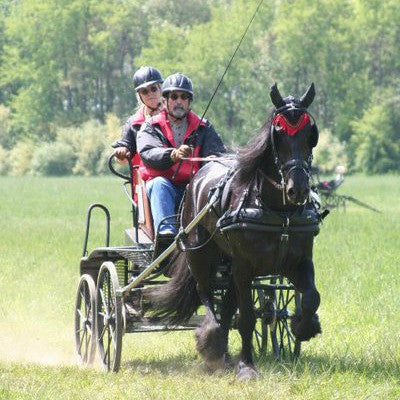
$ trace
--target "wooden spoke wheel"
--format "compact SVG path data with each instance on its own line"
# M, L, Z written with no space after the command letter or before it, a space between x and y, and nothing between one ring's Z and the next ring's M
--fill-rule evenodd
M97 287L96 310L96 316L97 338L99 353L101 362L105 370L110 371L117 372L120 366L122 345L123 324L122 311L122 298L116 295L119 288L119 283L115 265L111 262L104 262L101 267L99 273Z
M275 317L270 326L270 330L273 353L277 359L281 360L286 358L292 361L296 360L300 354L301 342L295 338L291 330L290 323L291 319L300 308L301 296L294 288L290 289L278 288L275 291L274 299L275 307ZM278 278L278 284L287 286L289 284L285 278Z
M78 287L75 306L75 345L77 354L81 364L86 365L91 364L94 359L96 346L95 339L95 311L96 289L94 280L90 275L85 274L81 276Z

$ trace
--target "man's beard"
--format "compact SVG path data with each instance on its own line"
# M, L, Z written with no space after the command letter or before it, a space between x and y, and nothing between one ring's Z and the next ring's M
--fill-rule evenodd
M181 119L185 117L187 113L187 109L186 111L185 108L179 105L177 107L176 105L170 113L172 116L178 119Z

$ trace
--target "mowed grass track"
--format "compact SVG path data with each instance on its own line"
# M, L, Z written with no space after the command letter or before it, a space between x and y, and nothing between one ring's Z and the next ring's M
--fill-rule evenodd
M256 360L262 377L251 384L237 382L232 371L209 377L195 351L192 332L130 334L124 336L122 366L119 374L107 374L96 368L81 368L75 365L73 330L73 312L87 208L90 203L99 202L108 206L111 213L111 244L123 245L123 229L131 222L128 205L117 178L74 178L56 179L34 178L0 178L0 399L307 399L400 399L400 256L400 177L348 177L339 191L356 197L381 209L384 214L377 214L350 204L346 211L333 211L326 220L315 244L316 281L322 297L320 312L323 334L303 346L301 357L296 365L274 362L271 356ZM104 220L100 212L95 212L89 246L104 245ZM237 356L238 340L234 336L232 351Z

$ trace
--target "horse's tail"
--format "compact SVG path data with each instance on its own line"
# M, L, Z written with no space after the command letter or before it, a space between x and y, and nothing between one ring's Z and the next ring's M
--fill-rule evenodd
M201 302L196 287L196 282L190 271L185 253L180 253L177 257L173 264L172 278L164 284L147 291L143 297L151 314L152 319L163 322L169 325L175 326L186 322L198 308Z

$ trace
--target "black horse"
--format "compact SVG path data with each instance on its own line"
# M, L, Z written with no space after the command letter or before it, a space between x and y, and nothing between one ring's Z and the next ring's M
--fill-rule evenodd
M188 225L208 201L212 193L219 195L215 206L185 238L181 238L187 250L178 256L172 279L167 283L151 291L149 299L157 314L172 324L178 324L188 319L201 303L205 306L206 316L202 325L196 332L197 348L210 369L222 368L227 360L228 334L233 314L239 309L238 327L242 340L242 348L236 374L241 379L248 379L258 375L252 356L252 336L255 324L251 287L254 277L272 274L280 274L288 278L302 294L301 310L292 320L291 328L296 338L302 341L308 340L322 331L316 312L320 303L320 296L314 283L314 268L312 258L313 240L318 224L316 213L311 212L308 203L310 191L310 172L313 147L318 143L318 131L313 119L307 110L316 95L313 83L300 100L291 96L282 98L275 84L271 89L271 98L275 108L253 142L239 152L238 158L223 166L218 162L210 162L199 171L188 186L181 214L181 223L184 227ZM216 318L213 306L213 284L217 266L228 261L231 265L230 284L225 296L220 322ZM291 229L302 219L309 222L311 218L311 225Z

